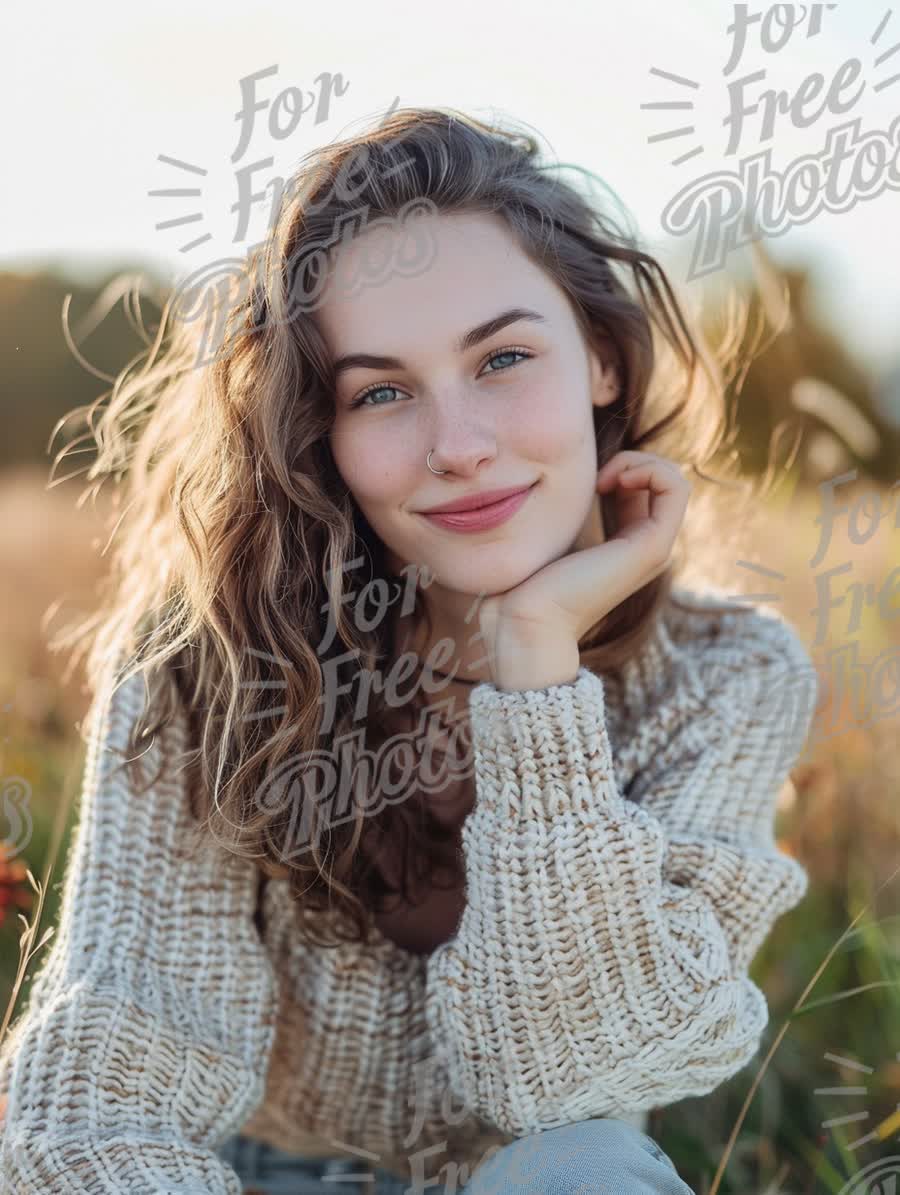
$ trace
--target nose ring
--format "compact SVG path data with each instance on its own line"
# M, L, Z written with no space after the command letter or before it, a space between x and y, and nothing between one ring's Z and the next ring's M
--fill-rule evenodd
M426 463L428 467L433 473L438 474L442 474L447 472L447 470L437 470L432 467L430 461L433 451L433 449L428 452L426 459Z

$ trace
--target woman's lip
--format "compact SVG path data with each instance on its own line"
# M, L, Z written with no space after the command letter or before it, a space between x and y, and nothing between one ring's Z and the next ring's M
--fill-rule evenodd
M423 512L423 517L436 524L449 530L469 532L486 530L499 525L511 518L527 499L538 483L534 482L530 487L497 502L467 511L447 512L431 514Z

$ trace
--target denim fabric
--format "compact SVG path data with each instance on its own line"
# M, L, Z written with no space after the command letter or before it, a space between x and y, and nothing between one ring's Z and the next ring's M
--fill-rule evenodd
M695 1195L679 1176L672 1161L652 1139L630 1124L611 1118L597 1118L523 1137L503 1147L481 1164L471 1181L463 1187L450 1183L440 1188L433 1177L424 1184L400 1179L383 1170L356 1159L312 1160L292 1155L237 1134L218 1151L239 1175L246 1195L320 1195L324 1192L335 1192L339 1195L529 1195L661 1195Z

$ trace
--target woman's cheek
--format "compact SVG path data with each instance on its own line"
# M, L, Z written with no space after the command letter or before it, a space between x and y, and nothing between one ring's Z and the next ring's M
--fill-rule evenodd
M581 445L586 431L584 417L573 410L573 405L560 400L559 391L547 390L518 407L510 426L508 442L515 445L519 454L524 457L549 463L569 455Z
M370 436L368 448L366 444L366 437L361 435L359 428L355 428L350 418L343 426L339 421L331 431L331 452L344 483L357 500L366 499L373 487L373 481L376 477L375 468L376 456L373 456L373 447Z
M379 435L378 428L365 429L351 428L336 429L332 436L332 452L342 479L363 510L390 502L401 485L402 463L396 460L396 438L392 449L386 436Z

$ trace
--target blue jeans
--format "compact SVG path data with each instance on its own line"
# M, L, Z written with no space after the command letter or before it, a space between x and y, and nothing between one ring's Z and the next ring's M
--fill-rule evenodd
M328 1192L344 1195L554 1195L695 1195L679 1176L671 1160L650 1137L629 1124L610 1118L597 1118L519 1138L500 1149L482 1163L465 1187L451 1182L443 1186L436 1175L421 1181L399 1179L386 1171L351 1158L329 1160L306 1159L280 1151L263 1143L238 1135L228 1140L218 1151L241 1178L245 1192L257 1191L267 1195L319 1195Z

